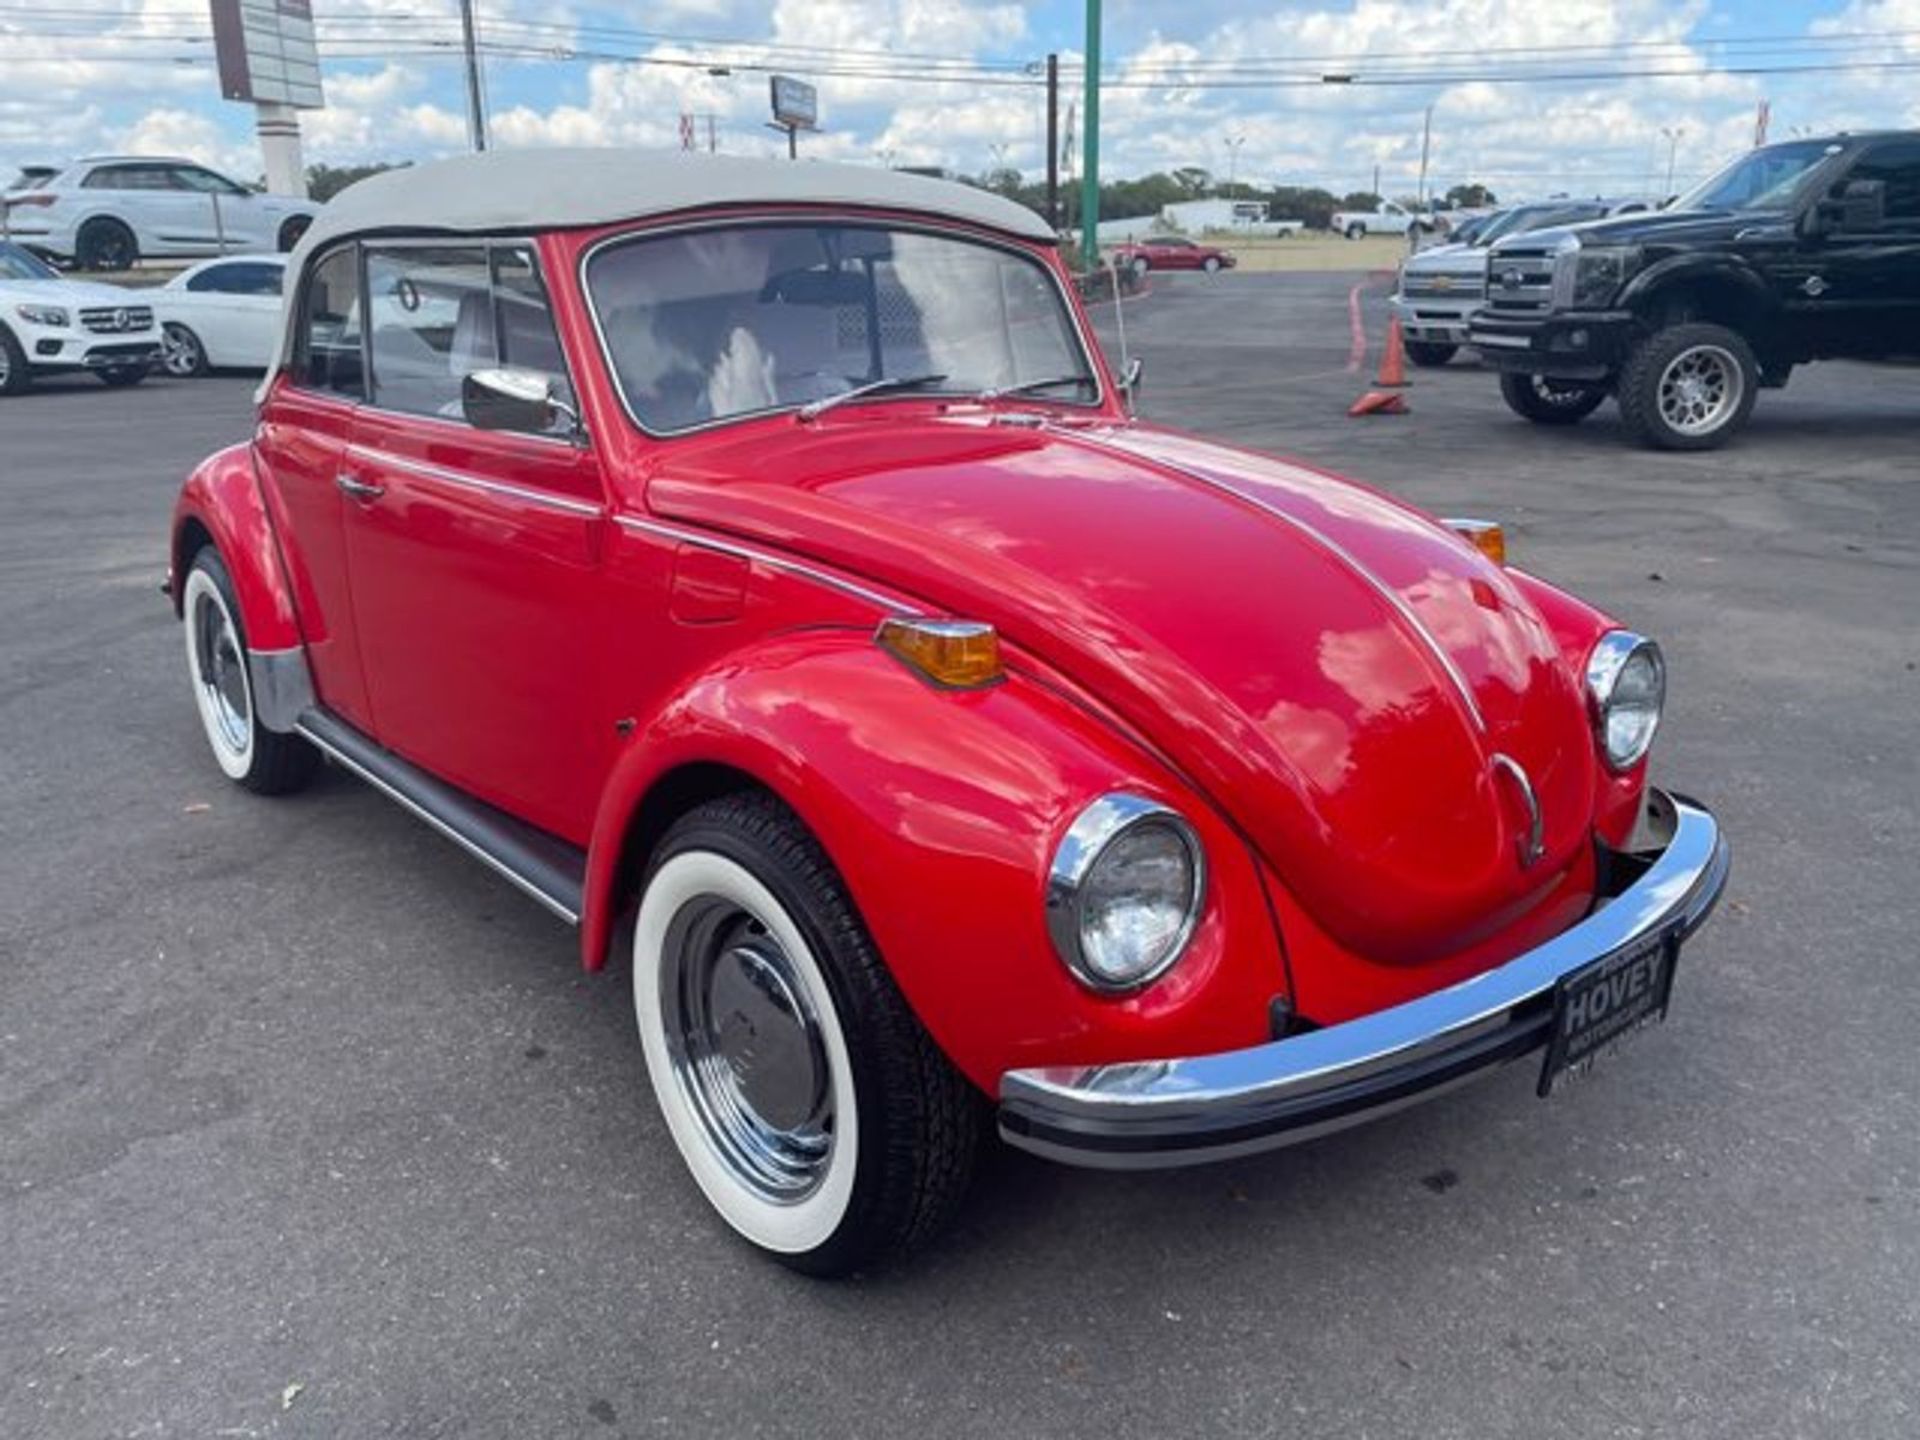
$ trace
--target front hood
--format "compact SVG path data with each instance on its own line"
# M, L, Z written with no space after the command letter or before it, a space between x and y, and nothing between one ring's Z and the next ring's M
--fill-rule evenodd
M9 304L22 303L60 306L69 308L86 307L130 307L151 305L151 293L102 283L57 279L47 280L0 281L0 299Z
M1640 212L1564 227L1584 246L1670 245L1684 247L1722 244L1755 232L1771 232L1791 227L1791 217L1783 212L1724 210ZM1515 237L1524 246L1529 237Z
M1456 537L1394 500L1300 466L1136 425L1027 428L960 418L906 420L889 406L793 429L771 470L765 432L716 441L653 476L647 498L659 513L810 555L997 626L1007 639L1085 686L1228 814L1321 926L1360 956L1400 965L1438 959L1495 932L1545 896L1580 852L1588 831L1593 759L1581 697L1545 625L1509 577ZM1499 754L1525 769L1545 819L1544 856L1522 865L1527 806Z

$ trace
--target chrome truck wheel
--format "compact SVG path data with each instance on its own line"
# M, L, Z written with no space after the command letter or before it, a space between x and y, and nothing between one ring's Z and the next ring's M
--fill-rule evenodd
M1759 380L1758 362L1744 338L1730 328L1706 323L1687 323L1654 333L1637 347L1621 371L1617 388L1622 416L1632 433L1656 448L1695 450L1718 447L1741 428L1751 413Z

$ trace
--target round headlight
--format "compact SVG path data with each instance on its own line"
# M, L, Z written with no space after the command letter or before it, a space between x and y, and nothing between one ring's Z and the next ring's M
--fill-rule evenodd
M1118 791L1094 802L1077 818L1056 853L1048 885L1047 914L1050 936L1062 960L1082 983L1102 992L1117 993L1139 989L1165 972L1181 955L1201 914L1205 882L1204 861L1198 838L1183 817L1160 803Z
M1631 768L1646 756L1660 721L1665 695L1665 663L1658 645L1628 631L1613 631L1602 637L1588 660L1586 681L1598 742L1609 766L1619 772Z

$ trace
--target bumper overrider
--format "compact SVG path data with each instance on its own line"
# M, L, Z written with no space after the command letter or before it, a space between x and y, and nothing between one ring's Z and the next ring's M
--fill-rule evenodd
M1162 1168L1214 1161L1293 1144L1391 1112L1546 1048L1554 1030L1556 989L1565 978L1600 961L1664 944L1670 954L1705 921L1726 885L1731 853L1712 814L1693 801L1650 790L1648 816L1658 847L1655 851L1602 855L1602 902L1593 913L1551 940L1492 970L1442 990L1362 1018L1238 1051L1182 1059L1011 1070L1001 1079L999 1121L1002 1138L1020 1148L1063 1162L1099 1168Z
M1468 342L1479 351L1482 361L1492 368L1544 375L1554 378L1598 380L1611 376L1621 365L1639 333L1639 321L1630 311L1555 312L1543 316L1509 317L1492 310L1475 311L1468 325Z

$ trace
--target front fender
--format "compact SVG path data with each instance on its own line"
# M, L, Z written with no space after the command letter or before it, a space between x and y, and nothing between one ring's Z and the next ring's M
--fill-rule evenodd
M1673 286L1704 282L1739 296L1755 317L1768 321L1779 312L1779 302L1761 276L1745 264L1714 255L1682 254L1662 258L1634 276L1622 292L1617 307L1640 312Z
M1026 1064L1114 1062L1147 1053L1204 1053L1270 1039L1270 1003L1286 992L1284 966L1260 879L1247 847L1216 813L1164 769L1027 668L985 691L936 691L858 632L834 629L777 636L733 655L683 686L637 733L612 774L592 833L582 931L585 962L598 969L643 860L630 843L648 798L690 767L725 766L766 786L804 819L835 864L902 993L944 1051L977 1085L990 1090L1005 1070ZM1134 997L1099 999L1071 978L1050 947L1042 909L1047 868L1063 832L1086 803L1121 787L1176 805L1199 830L1211 870L1204 915L1187 954L1164 979Z
M250 447L236 444L209 457L187 478L175 507L169 549L168 591L177 617L181 612L185 572L196 550L209 542L217 549L231 579L239 603L260 722L272 731L289 731L314 694L292 590L260 488Z

